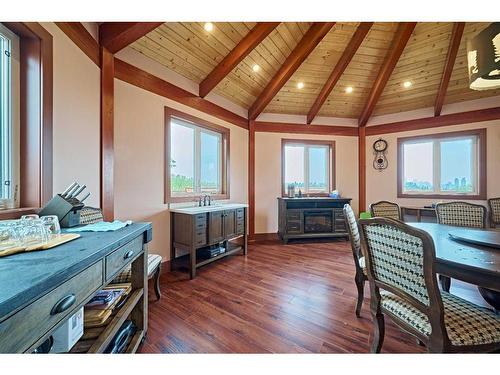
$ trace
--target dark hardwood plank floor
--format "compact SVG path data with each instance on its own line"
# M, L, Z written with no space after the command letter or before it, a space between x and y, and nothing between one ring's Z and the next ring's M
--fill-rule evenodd
M147 338L139 350L144 353L368 353L372 334L372 326L369 308L369 288L367 283L361 318L357 318L354 313L357 294L353 280L354 270L352 254L347 241L323 243L293 243L286 245L273 241L250 244L248 256L235 255L221 260L200 269L195 280L189 280L187 273L179 271L163 273L161 280L162 298L158 302L151 300L149 306L149 326ZM418 346L414 338L395 327L390 320L386 318L386 336L382 352L390 353L416 353L425 352L425 348ZM474 287L453 280L452 291L478 303L484 303Z

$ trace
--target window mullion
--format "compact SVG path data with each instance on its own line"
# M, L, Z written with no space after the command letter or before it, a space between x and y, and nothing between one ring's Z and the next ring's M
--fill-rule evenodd
M434 193L441 193L440 180L441 182L441 141L437 140L433 142L433 184L434 188L433 189Z
M194 165L195 186L195 193L201 194L201 132L199 128L195 128L195 154L194 160L195 166Z
M308 145L304 146L304 193L308 193L309 191L309 172L310 174L309 165L309 155L310 149Z

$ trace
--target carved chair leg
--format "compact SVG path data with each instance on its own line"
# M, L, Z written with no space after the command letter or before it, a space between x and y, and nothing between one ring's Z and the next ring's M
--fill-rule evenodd
M155 270L154 281L154 288L157 299L158 300L160 300L161 296L160 284L159 282L161 270L161 264L159 264L159 265L156 271Z
M372 313L373 321L375 326L375 330L371 350L372 353L380 353L383 344L385 332L385 326L384 315L379 312L377 313Z
M444 291L448 292L450 291L451 283L451 278L448 277L443 275L439 275L439 279L441 286Z
M359 273L356 273L355 280L356 288L357 286L358 295L356 307L356 316L360 318L360 313L362 306L364 295L364 283L365 281L363 275L359 275Z

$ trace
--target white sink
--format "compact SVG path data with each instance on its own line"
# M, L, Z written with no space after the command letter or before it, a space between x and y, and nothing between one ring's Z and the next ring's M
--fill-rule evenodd
M248 207L248 204L236 203L229 203L225 204L217 203L218 204L207 206L203 206L175 208L170 209L171 212L181 213L193 215L200 213L225 210L241 208Z

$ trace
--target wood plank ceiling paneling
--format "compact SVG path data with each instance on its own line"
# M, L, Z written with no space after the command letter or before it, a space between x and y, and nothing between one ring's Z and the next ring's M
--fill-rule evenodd
M132 48L185 77L199 84L256 24L253 23L230 22L226 23L214 23L213 32L204 31L204 23L166 23L132 44ZM433 106L443 71L453 23L440 23L418 23L375 108L374 115L393 113ZM271 79L311 25L307 23L286 22L281 24L268 36L215 87L214 92L245 108L249 108ZM376 22L373 26L317 115L350 118L358 118L389 48L398 24ZM341 22L336 24L268 105L264 112L306 115L359 24ZM466 23L464 33L445 99L446 104L496 95L500 95L500 90L474 91L468 88L466 53L466 40L486 27L489 23ZM412 82L411 89L403 88L403 82L408 80ZM257 73L251 69L256 63L261 67ZM344 91L349 86L353 87L353 92L349 94ZM299 81L304 83L304 89L296 88Z

